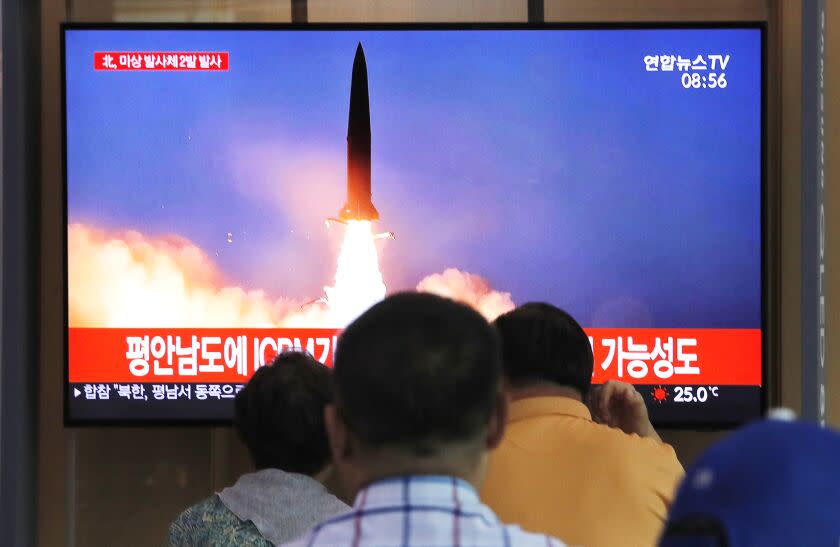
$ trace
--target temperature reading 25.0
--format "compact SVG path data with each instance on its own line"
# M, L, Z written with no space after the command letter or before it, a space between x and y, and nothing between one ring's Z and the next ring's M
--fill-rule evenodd
M726 88L728 84L725 73L715 74L717 73L702 74L696 72L692 73L684 73L681 78L682 86L687 89L691 88L698 89L713 89L717 88L721 89Z
M710 398L714 398L718 397L718 387L714 386L709 387L701 386L696 387L692 386L688 386L684 387L675 387L675 393L674 402L705 402Z

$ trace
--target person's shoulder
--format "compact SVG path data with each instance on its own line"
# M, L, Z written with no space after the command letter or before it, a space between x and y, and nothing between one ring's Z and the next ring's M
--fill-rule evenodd
M324 519L343 514L349 512L352 508L333 494L325 490L318 501L319 509Z
M308 532L298 539L288 543L283 544L283 547L304 547L312 544L311 537L311 532Z
M172 524L169 531L169 544L173 546L206 545L241 545L247 547L269 547L273 545L261 535L255 525L250 521L243 521L230 511L221 501L218 496L215 495L192 506L179 515Z
M175 520L171 525L170 530L174 530L185 529L190 530L203 525L208 520L212 520L225 508L217 496L214 495L193 505L184 510Z
M670 454L674 453L672 447L666 443L650 438L641 436L635 433L627 433L618 428L598 423L592 422L592 427L598 437L599 442L606 444L613 445L618 448L640 452Z
M361 514L352 508L347 507L347 510L333 515L320 521L301 536L292 542L284 543L282 547L302 547L310 545L329 546L342 545L346 545L348 534L352 534L356 525L355 518Z
M512 547L568 547L564 542L556 538L542 534L537 534L524 531L519 526L511 525L505 525L492 532L485 531L486 536L479 540L476 544L483 545L508 545ZM311 545L332 547L347 544L347 539L352 532L349 528L336 527L331 529L313 530L297 540L284 545L283 547L305 547ZM384 545L401 542L403 538L394 536L394 541L379 541L384 538L366 538L361 542L366 545ZM432 540L429 544L440 545L439 541Z
M675 463L679 465L677 458L676 452L670 444L660 440L647 437L642 437L637 434L628 434L620 432L626 438L628 443L632 444L638 452L653 459L653 461L661 463Z
M353 532L350 527L338 526L329 526L325 528L322 527L324 523L311 529L302 536L295 540L289 543L283 544L283 547L302 547L314 545L319 546L326 546L347 545L347 539Z
M641 436L634 433L629 434L619 429L600 424L592 424L599 429L599 443L604 454L614 461L635 462L639 468L650 469L656 468L669 475L679 475L683 474L683 468L679 461L675 450L671 445L660 440Z

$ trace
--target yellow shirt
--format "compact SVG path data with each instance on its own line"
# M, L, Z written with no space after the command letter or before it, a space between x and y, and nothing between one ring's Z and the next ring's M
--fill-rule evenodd
M649 547L656 544L675 490L684 473L672 446L592 422L588 408L580 402L564 397L533 397L511 403L508 425L503 442L491 455L487 477L480 498L494 510L504 523L518 524L525 530L553 535L570 545L589 547Z

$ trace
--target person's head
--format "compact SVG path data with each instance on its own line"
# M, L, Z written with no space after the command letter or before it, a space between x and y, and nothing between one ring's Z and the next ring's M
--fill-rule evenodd
M749 547L770 545L835 546L840 539L840 475L837 471L840 458L840 433L810 423L798 422L765 421L752 424L734 433L709 449L687 472L669 512L664 534L660 541L660 547Z
M247 447L256 469L276 468L284 471L314 476L326 469L331 462L324 424L324 408L332 399L331 373L327 368L308 354L300 352L282 352L270 364L258 369L250 380L235 398L234 411L234 426L239 436Z
M574 389L584 399L590 388L593 370L593 352L588 336L574 318L566 312L552 305L544 303L527 303L497 318L494 324L502 339L504 376L511 389L526 388L533 385L550 384Z
M498 335L482 316L471 308L447 299L425 293L403 293L389 297L374 306L347 327L339 339L334 366L335 404L327 406L326 419L334 463L349 492L354 493L365 484L385 476L407 474L445 474L458 476L476 484L482 481L487 450L500 443L505 421L506 403L501 388L501 362Z

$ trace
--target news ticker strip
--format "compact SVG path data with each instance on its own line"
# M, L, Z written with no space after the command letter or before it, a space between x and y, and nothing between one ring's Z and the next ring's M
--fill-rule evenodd
M234 398L244 385L240 383L126 383L73 383L68 385L68 407L70 420L110 420L131 421L204 420L227 421L232 419ZM739 422L759 417L761 406L761 388L757 386L698 386L707 391L707 398L699 395L696 386L663 386L659 384L640 384L634 386L645 398L651 419L656 424L703 422ZM665 395L656 392L665 390Z

